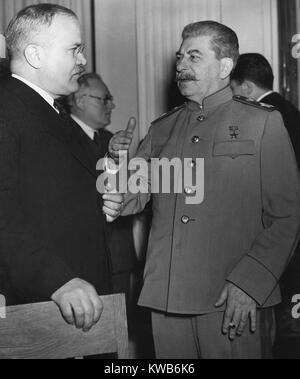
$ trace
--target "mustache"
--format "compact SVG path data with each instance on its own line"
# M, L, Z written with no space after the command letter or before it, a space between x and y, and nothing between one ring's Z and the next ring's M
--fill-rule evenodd
M194 75L190 74L178 74L176 78L176 82L185 81L198 81L196 77Z

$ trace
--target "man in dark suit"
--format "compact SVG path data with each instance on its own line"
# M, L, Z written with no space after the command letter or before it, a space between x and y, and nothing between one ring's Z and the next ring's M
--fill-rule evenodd
M240 56L236 67L231 77L231 85L235 94L251 98L276 107L283 117L284 123L288 131L295 153L298 165L300 168L300 112L294 105L278 93L273 91L273 87L274 77L271 65L262 55L254 53L248 53ZM297 320L294 320L291 313L291 300L294 295L299 293L300 289L300 246L298 245L295 255L285 271L285 273L281 279L280 284L282 292L283 302L276 308L278 339L276 346L279 355L286 354L286 348L282 341L284 337L291 334L300 338L300 330ZM294 351L289 354L294 356ZM288 345L291 345L289 341Z
M0 58L0 78L4 76L10 75L9 64L8 60L3 58Z
M113 134L105 129L110 125L112 111L115 107L113 98L107 86L99 75L95 73L88 73L81 76L79 80L79 90L75 93L69 96L68 103L72 119L75 121L74 130L87 150L87 154L93 155L95 160L94 167L98 160L104 157L108 151L109 142ZM125 293L128 299L130 295L130 274L134 270L136 261L134 250L132 217L124 217L117 220L113 223L109 224L107 228L108 236L108 244L112 266L112 289L114 293Z
M231 86L235 95L240 95L261 102L275 106L282 116L286 127L290 136L295 152L298 165L300 168L300 112L294 105L278 93L273 91L274 75L271 66L265 57L257 53L248 53L240 56L236 67L231 76Z
M1 269L0 292L6 295L7 305L50 300L55 301L67 322L87 332L99 319L102 311L102 304L99 295L110 293L110 262L106 247L106 221L103 211L108 217L119 213L122 197L118 195L106 194L102 197L96 193L96 180L97 174L94 162L86 152L72 127L73 121L56 106L56 99L77 90L79 77L83 72L86 61L84 55L79 21L73 12L61 6L48 4L41 4L24 8L11 22L6 33L7 45L11 63L12 76L1 81L0 102L0 265Z

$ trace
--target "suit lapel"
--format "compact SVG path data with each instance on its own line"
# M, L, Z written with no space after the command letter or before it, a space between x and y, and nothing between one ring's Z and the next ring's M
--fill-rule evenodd
M70 125L71 129L71 137L68 143L72 142L70 146L72 151L79 156L82 151L82 158L89 160L89 166L93 171L94 175L96 175L96 165L99 158L97 152L97 148L93 141L89 138L77 123L71 118L69 118Z
M70 152L93 176L97 176L96 170L91 161L89 156L77 137L74 132L74 125L72 125L73 121L68 115L59 115L39 94L22 82L14 78L9 78L7 84L9 91L13 92L26 107L30 113L40 121L40 126L43 130L64 143Z
M62 119L62 124L66 124L65 125L68 131L68 137L65 142L70 151L74 156L93 176L97 177L96 166L96 161L85 146L83 140L78 134L77 128L78 128L77 124L72 120L70 116L62 116L63 120Z

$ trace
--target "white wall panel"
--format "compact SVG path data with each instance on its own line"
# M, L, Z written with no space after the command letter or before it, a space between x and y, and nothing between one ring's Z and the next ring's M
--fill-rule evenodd
M278 21L276 0L222 0L222 15L221 22L222 22L235 30L238 35L240 43L240 49L241 53L255 52L263 54L270 62L273 68L275 75L275 89L278 90L279 86L278 82L279 80L278 33Z
M144 137L152 120L168 109L166 90L174 78L174 57L181 41L181 33L184 26L191 22L210 19L224 23L235 30L238 34L241 46L241 52L258 52L264 54L270 61L278 79L278 33L276 0L124 0L96 0L97 50L97 68L108 82L117 101L117 108L113 117L113 130L123 128L129 116L136 115L139 120L139 138Z
M91 2L88 0L0 0L0 34L4 34L5 30L7 27L11 19L22 9L27 6L40 3L48 3L59 4L66 7L72 9L76 13L80 20L82 25L83 32L84 38L84 42L86 46L86 54L88 61L87 69L91 71L92 63L92 39L91 16Z
M96 28L96 50L97 70L103 77L115 99L116 109L113 113L112 118L111 130L116 131L124 129L129 118L132 116L138 117L138 85L137 81L138 73L137 62L136 27L135 0L95 0ZM135 147L139 138L139 133L136 133Z

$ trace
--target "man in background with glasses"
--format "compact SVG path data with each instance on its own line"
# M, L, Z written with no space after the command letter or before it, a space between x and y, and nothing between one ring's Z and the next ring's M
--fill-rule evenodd
M95 145L103 146L107 145L105 142L107 136L109 141L112 136L112 134L104 129L111 123L111 118L112 112L115 107L114 100L107 87L98 74L94 73L87 73L80 77L79 82L79 90L69 97L69 104L72 118L81 128L84 132L85 136L87 136L97 144ZM104 154L107 152L107 149Z
M80 77L78 81L79 87L78 91L68 97L68 103L72 119L74 120L77 125L73 124L73 131L77 134L86 150L93 158L95 167L98 160L104 157L108 151L109 142L113 134L105 129L110 125L112 112L115 107L114 100L107 86L99 75L95 73L86 73ZM113 223L107 225L108 241L108 246L111 258L112 272L112 289L114 293L125 293L129 300L130 276L135 267L135 259L132 228L132 217L124 217L117 220Z

